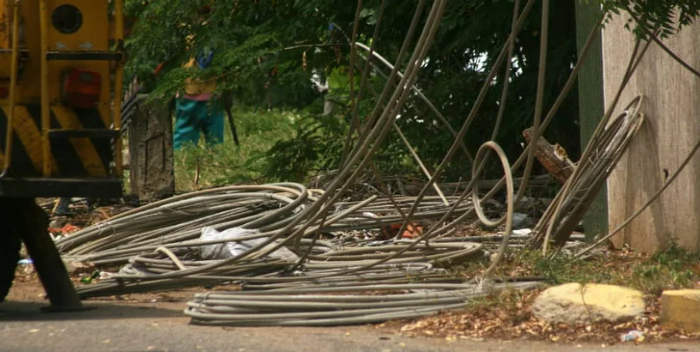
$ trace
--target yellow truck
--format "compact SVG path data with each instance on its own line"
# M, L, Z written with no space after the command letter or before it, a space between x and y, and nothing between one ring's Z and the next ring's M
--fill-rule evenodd
M121 116L124 54L123 50L124 24L122 0L0 0L0 222L4 233L0 234L0 301L4 300L12 283L19 255L20 243L24 243L48 295L53 310L81 309L81 304L53 242L47 232L47 216L36 204L36 197L93 197L116 198L122 195Z

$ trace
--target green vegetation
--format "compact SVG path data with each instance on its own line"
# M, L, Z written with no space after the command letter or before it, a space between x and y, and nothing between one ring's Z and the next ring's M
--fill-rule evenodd
M185 191L204 188L215 185L264 182L261 166L265 159L265 153L279 141L284 141L294 137L294 126L301 120L300 116L288 111L267 111L249 108L237 108L233 112L241 144L238 148L234 143L228 125L225 134L225 140L223 144L208 149L202 140L198 146L191 146L175 152L175 167L176 189L180 191ZM199 169L199 179L197 184L194 183Z
M215 178L206 181L254 179L261 175L271 179L300 180L319 171L328 171L337 167L342 141L352 115L346 107L331 117L321 118L319 114L320 96L309 82L314 75L324 79L336 68L346 68L351 64L348 38L352 35L357 3L348 0L261 1L195 0L187 1L165 0L126 0L126 12L135 22L132 35L125 43L130 57L126 68L129 76L136 75L148 85L154 96L173 96L188 76L217 80L220 94L233 97L237 104L263 109L282 109L304 117L296 124L293 138L280 140L266 157L256 159L261 169L237 176L245 156L252 156L251 150L224 156ZM489 68L497 57L511 30L513 0L467 0L449 2L437 36L416 84L443 114L454 128L459 129L471 108ZM532 125L539 56L541 2L537 0L516 42L512 73L500 72L464 142L472 154L493 134L498 108L505 103L508 107L496 140L512 159L522 152L522 131ZM381 0L364 0L359 18L357 42L369 43L377 26L376 51L402 68L407 62L395 62L418 1L386 2L387 9L380 19ZM576 62L575 0L551 2L549 49L544 107L550 107ZM413 97L397 121L430 170L440 163L445 151L453 142L451 134L436 121L427 106ZM677 14L685 25L698 15L700 4L694 0L659 1L655 0L598 0L610 14L628 8L642 21L644 30L661 30L661 35L670 35L679 28L670 21ZM544 137L563 146L574 161L579 155L578 128L578 94L574 89L559 111ZM393 133L383 144L375 162L383 174L419 174L416 166L407 160L408 153ZM185 69L180 66L203 48L211 48L216 52L212 66L200 72ZM463 154L459 152L444 174L444 181L456 181L469 174L471 165ZM370 90L365 88L359 116L362 123L376 103ZM264 149L277 142L268 138L260 143L249 138L247 148ZM510 81L509 96L501 102L500 89L505 81ZM386 82L378 76L372 78L371 86L379 92ZM159 63L165 63L161 76L154 77L152 72ZM365 63L359 59L355 78ZM485 173L500 174L499 166ZM207 15L200 12L204 6L212 10ZM199 151L200 160L209 152ZM196 157L181 162L191 164Z
M321 117L319 111L321 96L312 89L311 79L315 74L323 80L335 69L349 66L350 53L348 39L352 32L357 3L341 0L232 2L221 0L176 1L158 0L149 2L127 1L127 13L137 18L132 37L126 43L130 58L127 67L129 74L136 74L153 88L153 96L172 96L186 77L197 75L203 79L217 79L220 93L232 95L237 103L262 109L277 108L303 115L303 122L295 126L295 137L277 144L273 157L258 161L266 165L264 173L268 178L298 180L303 176L336 169L352 115L350 109L341 107L332 117ZM512 1L492 1L470 0L449 2L441 29L422 69L417 85L444 115L453 128L458 130L470 110L487 73L485 69L495 60L510 31L512 12ZM531 125L539 48L539 5L535 5L518 41L513 72L499 75L496 86L489 94L483 108L464 141L472 154L491 135L500 103L500 87L507 78L512 82L503 128L496 139L512 157L521 152L522 130ZM379 16L381 0L363 1L358 30L358 42L369 43L376 26L380 26L375 50L394 63L419 1L404 1L390 4L381 21ZM574 0L552 2L553 31L548 66L546 105L550 105L569 74L576 57ZM397 122L430 170L439 164L453 139L446 127L436 122L435 117L426 105L413 97ZM375 163L382 174L422 175L396 134L392 132L377 154ZM563 106L547 138L563 144L573 159L578 155L578 142L570 135L577 135L577 99L571 97ZM198 73L179 67L203 47L212 47L216 52L212 66ZM378 74L371 77L371 89L364 90L359 116L362 123L376 103L372 90L379 93L387 82ZM456 181L469 174L471 164L460 152L445 172L445 181ZM161 62L165 62L163 73L157 79L151 72ZM197 15L203 5L211 5L211 13L205 16ZM356 78L365 62L358 58ZM193 34L192 46L188 48L187 37ZM405 68L406 62L398 62L399 67ZM380 66L384 74L390 71Z
M648 258L632 254L629 259L615 254L612 258L603 256L585 261L573 262L561 255L552 260L546 260L539 258L535 263L536 272L546 277L554 283L576 282L587 283L598 283L630 286L649 294L660 295L663 290L693 287L700 279L700 271L698 265L698 256L673 246Z
M633 16L640 20L639 25L631 21L627 28L633 29L636 34L643 38L647 38L649 33L659 30L660 36L664 38L672 35L686 26L691 24L695 18L700 15L700 3L696 0L638 0L634 1L628 0L599 0L602 4L604 10L609 13L620 13L620 11L630 11ZM582 1L592 1L590 0L579 0Z
M498 269L498 275L505 277L513 275L542 277L552 284L560 284L573 282L586 283L595 283L628 286L649 294L659 296L663 290L674 289L691 288L700 284L700 254L686 251L672 244L665 249L651 256L625 251L615 251L595 256L586 260L572 261L567 255L559 254L551 258L544 258L539 251L520 251L509 256ZM474 269L478 270L486 264L482 263L469 265L462 270L465 275L473 275Z

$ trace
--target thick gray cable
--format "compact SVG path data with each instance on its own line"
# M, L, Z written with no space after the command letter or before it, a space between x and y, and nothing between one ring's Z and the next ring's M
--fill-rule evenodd
M393 109L384 109L384 112L373 129L368 139L364 141L359 150L367 151L367 153L355 170L346 180L344 176L351 172L350 167L360 160L364 152L353 154L351 159L348 163L348 167L341 171L336 179L334 179L329 188L335 190L341 183L345 182L338 191L335 197L328 203L333 204L346 191L381 143L381 142L388 132L390 128L391 119L395 117L401 107L408 97L406 87L410 87L415 81L419 66L427 54L427 48L432 41L437 30L438 25L446 4L443 0L438 0L434 4L421 36L415 50L405 75L402 79L401 83L389 101L396 102ZM294 237L301 235L308 225L304 225L291 236ZM310 218L312 222L318 219L326 209L323 209L318 213ZM317 202L308 209L316 212L320 206L320 202ZM323 199L325 195L331 195L329 191L319 198L319 200ZM377 141L370 147L369 145L371 140Z
M628 225L657 200L663 193L677 178L690 162L700 147L700 140L699 140L677 169L668 179L660 189L641 207L632 215L605 236L600 239L590 246L582 250L574 255L574 258L580 258L584 255L607 241L618 233Z
M442 123L454 137L457 137L457 133L449 122L445 117L434 105L420 89L414 85L411 88L416 94L438 118L438 121ZM377 59L389 69L393 71L396 68L385 58L376 52L372 52L369 47L356 41L355 45L370 53L368 55ZM460 141L460 148L473 166L473 158L462 141ZM380 70L376 71L387 80L390 78ZM403 73L399 71L396 75L400 78L403 78ZM364 59L370 62L367 58L363 56Z
M367 82L368 74L368 63L362 73L362 76L356 102L353 98L352 92L354 89L354 82L350 82L351 98L351 107L352 115L350 123L350 129L347 135L343 149L342 155L340 161L340 167L344 166L349 150L354 132L355 129L360 130L359 121L359 107L363 96L362 95L363 90ZM385 10L385 0L382 0L379 13L376 21L373 35L372 35L370 51L373 51L378 40L379 30L381 27ZM351 81L355 81L352 77L354 70L355 59L357 54L356 48L352 47L351 50L351 58L349 68L351 75ZM357 38L356 27L359 22L359 18L361 2L358 2L358 8L356 13L355 24L353 31L352 39L349 40L350 43L354 42Z
M592 28L582 50L577 62L574 67L562 90L542 123L540 129L542 133L549 125L553 119L574 85L579 72L589 53L595 38L600 34L599 29L603 19L601 16L597 27ZM456 210L469 195L474 181L470 179L470 182L456 201L452 202L453 206L438 222L442 223L453 214ZM468 211L455 219L450 223L438 229L430 230L438 233L448 231L463 221L468 217L473 215L474 211ZM483 200L491 199L504 186L506 181L504 177L495 185L491 189L483 198ZM525 148L525 152L521 154L512 167L511 172L515 172L525 161L530 148L532 148L532 144L528 144Z
M602 132L601 131L605 129L620 99L622 93L629 82L632 76L645 54L651 42L647 42L640 52L640 45L641 41L637 40L623 79L619 88L612 102L603 118L594 132L594 136L600 136ZM582 156L582 160L587 160L595 145L596 145L600 142L596 138L592 138ZM545 239L543 245L543 252L546 252L546 247L550 237L552 230L548 227L545 234ZM566 194L571 186L572 182L567 182L564 186L564 188L557 197L560 201L562 194ZM556 213L561 212L561 203L558 202L549 207ZM575 169L573 176L576 176L581 172L577 173Z
M386 84L378 100L378 103L365 121L367 127L362 130L355 145L350 155L356 154L360 151L365 140L369 137L370 133L374 130L371 126L376 126L376 120L379 116L381 108L380 102L386 101L390 94L392 85ZM402 62L404 60L414 35L418 27L425 4L426 0L419 0L419 2L404 40L397 56L397 62ZM395 67L390 74L391 80L395 79L399 68ZM347 168L348 163L344 163L344 168ZM347 42L354 43L350 38ZM435 9L435 3L432 8ZM433 12L431 9L431 15Z
M516 27L517 31L511 33L506 44L503 48L485 81L479 94L471 110L458 134L455 141L435 171L432 178L426 183L421 191L418 195L416 201L409 211L408 216L409 220L414 215L423 198L427 193L428 189L441 177L442 173L454 155L459 145L459 141L463 139L466 133L477 114L486 97L486 95L497 72L497 68L502 64L506 57L507 53L507 46L510 42L515 40L515 38L522 27L531 9L536 0L529 0L518 21ZM408 221L404 221L399 232L405 231L408 225Z
M548 50L549 16L549 10L550 0L542 0L542 12L541 19L539 61L537 86L535 106L533 129L531 140L529 144L536 145L542 133L540 127L543 109L544 99L544 92L546 84L546 74ZM519 204L525 194L535 160L535 148L530 148L525 168L523 172L522 182L515 198L515 203Z
M507 210L505 216L498 220L494 221L490 220L484 213L478 195L478 190L476 186L472 189L472 201L474 206L474 210L483 224L490 227L494 227L499 226L505 222L506 225L504 238L495 258L482 276L486 279L491 279L496 268L502 259L508 246L512 232L515 196L514 195L514 183L509 162L505 153L499 145L492 141L489 141L482 146L476 156L475 161L475 165L480 165L482 161L486 156L489 149L495 152L499 158L504 171L507 185L506 187L507 193ZM472 176L473 181L478 179L478 169L473 167Z

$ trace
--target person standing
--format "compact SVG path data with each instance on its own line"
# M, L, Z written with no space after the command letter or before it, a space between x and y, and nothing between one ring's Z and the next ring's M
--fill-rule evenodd
M185 83L184 92L179 92L176 98L176 120L173 138L174 149L179 150L187 144L198 145L200 134L204 135L207 145L212 146L222 143L224 138L224 108L219 100L215 98L216 80L187 79ZM196 58L191 59L184 67L202 69L207 68L213 60L213 51L209 49L204 51Z
M224 137L224 116L225 108L222 103L221 99L216 98L214 93L217 87L215 78L203 80L190 78L185 81L184 89L176 95L176 119L173 137L173 145L175 150L179 150L188 144L197 145L202 133L208 146L212 146L223 143ZM190 59L183 67L193 69L206 69L212 64L214 57L214 51L210 48L205 48L195 57ZM206 17L211 11L210 6L204 6L198 12L201 22L206 23ZM190 36L188 40L193 40L195 36Z

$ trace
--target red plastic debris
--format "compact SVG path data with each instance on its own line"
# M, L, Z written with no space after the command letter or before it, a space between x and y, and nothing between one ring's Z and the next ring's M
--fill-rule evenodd
M417 238L421 236L423 232L423 227L417 224L412 222L407 225L406 230L402 233L400 237L406 239L413 239ZM389 239L397 236L401 228L402 223L397 223L384 227L382 230L382 235L383 239Z

